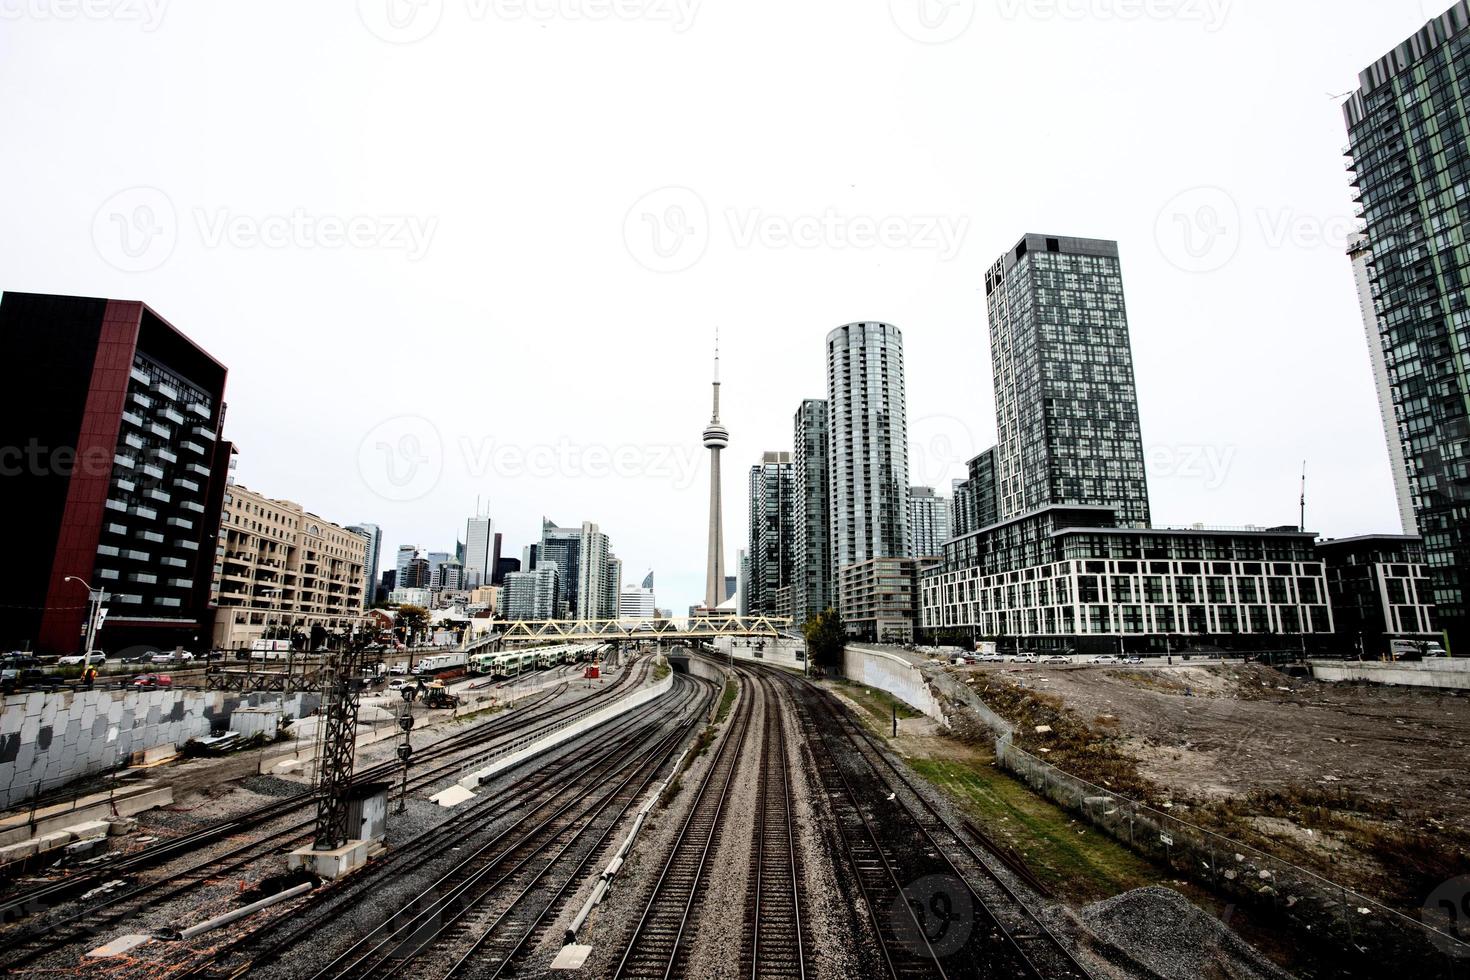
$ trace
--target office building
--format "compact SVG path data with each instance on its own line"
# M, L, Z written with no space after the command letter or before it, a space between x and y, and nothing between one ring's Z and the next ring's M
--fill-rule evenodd
M546 564L552 564L557 568L560 601L565 615L577 615L580 591L581 552L583 533L582 528L561 528L543 518L542 538L535 557L534 570L538 570Z
M622 561L610 553L606 565L606 571L603 584L603 596L598 612L598 619L614 619L618 617L620 605L620 595L622 587Z
M364 523L348 526L347 530L363 536L367 542L366 558L364 568L363 602L366 607L370 607L376 602L379 577L379 558L382 541L382 531L377 525Z
M397 550L395 565L395 576L397 586L402 586L405 581L406 572L410 562L423 556L423 550L421 546L415 545L400 545Z
M378 593L385 601L387 595L393 591L397 586L397 572L393 569L386 569L382 574L380 583L378 587Z
M230 486L225 496L214 573L218 605L213 628L214 648L235 650L248 648L254 640L265 638L267 628L306 638L310 650L348 639L365 614L364 585L369 540L365 535L326 521L294 502L270 498L236 483Z
M0 301L0 334L11 369L0 391L0 440L19 472L6 478L7 546L16 559L7 563L2 586L7 608L0 625L4 647L68 655L79 651L89 614L89 586L106 594L97 647L111 654L133 645L199 650L210 641L212 561L233 450L222 438L226 368L142 302L7 292Z
M540 546L534 542L523 547L520 571L531 571L535 570Z
M1147 527L1151 517L1119 253L1116 242L1029 234L996 261L985 278L998 432L996 467L999 520L1009 520L1050 504L1112 506L1124 526Z
M547 564L531 572L519 572L508 574L500 597L504 608L504 617L511 621L542 621L557 618L563 605L559 592L560 578L558 568L555 564Z
M496 571L497 539L493 521L490 517L477 515L468 519L467 523L463 562L465 583L471 588L493 583Z
M737 550L737 580L736 609L737 615L744 616L750 613L748 598L749 594L750 562L746 549L742 548Z
M792 495L793 470L790 452L766 452L760 464L751 468L749 476L749 536L748 551L750 566L747 603L751 614L775 615L776 591L791 583L794 553Z
M608 611L609 538L593 522L583 522L579 536L578 559L576 617L584 619L611 618L603 615Z
M1377 346L1382 351L1393 414L1384 420L1390 440L1397 439L1405 462L1394 473L1403 475L1430 571L1438 617L1456 653L1470 645L1466 589L1470 587L1470 360L1470 331L1465 310L1470 259L1463 241L1461 188L1470 127L1470 108L1462 79L1470 67L1470 3L1461 0L1361 73L1359 87L1343 105L1349 140L1348 158L1371 258L1362 274L1370 281Z
M433 584L430 560L421 556L416 556L409 560L397 576L396 589L430 589Z
M505 557L500 557L496 562L495 574L492 580L492 584L503 585L504 576L509 573L523 570L521 559Z
M649 587L629 585L621 587L618 616L622 619L648 620L656 617L657 611L653 589Z
M798 627L820 612L835 605L832 586L828 465L828 405L824 399L807 399L801 403L794 420L793 484L792 495L793 508L792 617Z
M738 585L738 576L726 575L724 580L725 586L725 603L727 604L736 597Z
M927 557L936 558L942 555L943 545L950 537L949 510L949 501L936 495L934 489L929 487L911 487L909 491L908 504L909 511L908 520L915 557Z
M461 562L456 559L450 559L440 565L435 574L435 589L440 592L458 592L468 588L466 581L466 572Z
M1402 535L1369 535L1317 542L1317 554L1325 563L1328 589L1337 633L1347 643L1340 652L1357 653L1368 659L1378 659L1391 655L1391 644L1394 639L1433 640L1438 638L1431 577L1421 539Z

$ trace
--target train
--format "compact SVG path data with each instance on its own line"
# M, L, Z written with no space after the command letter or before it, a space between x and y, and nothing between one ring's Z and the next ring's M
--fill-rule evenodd
M509 678L533 671L591 658L600 647L596 644L565 644L556 646L510 652L476 654L471 657L468 667L470 673L497 678Z
M467 654L463 652L436 654L422 657L414 664L413 671L417 674L434 674L467 666Z

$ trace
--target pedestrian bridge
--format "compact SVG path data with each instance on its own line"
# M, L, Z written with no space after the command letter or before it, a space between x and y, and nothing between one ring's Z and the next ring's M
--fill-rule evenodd
M465 651L491 650L504 643L543 642L550 640L587 641L705 639L724 637L778 637L791 631L792 621L789 617L717 615L711 616L648 620L637 619L515 621L497 624L497 631L470 642Z

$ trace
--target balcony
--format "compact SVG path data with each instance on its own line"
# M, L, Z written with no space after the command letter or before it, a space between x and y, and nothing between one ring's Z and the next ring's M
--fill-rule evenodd
M141 416L129 411L123 411L121 415L122 420L134 426L143 427L144 422Z
M157 511L153 509L139 505L135 505L127 508L127 512L131 515L148 520L157 520Z
M134 380L143 385L147 386L151 385L151 377L145 372L136 366L130 368L130 377Z

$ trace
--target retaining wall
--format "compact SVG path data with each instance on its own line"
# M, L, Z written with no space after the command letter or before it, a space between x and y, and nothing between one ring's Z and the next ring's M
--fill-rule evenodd
M844 651L844 675L848 680L885 691L942 724L949 724L924 675L916 665L898 655L865 647L847 646Z
M718 653L727 657L733 653L735 659L767 664L805 671L805 641L800 639L740 638L721 637L714 640L713 644Z
M1443 689L1470 690L1470 659L1443 659L1430 661L1402 663L1341 661L1310 661L1310 667L1315 679L1326 682L1363 682L1391 685L1429 687Z
M16 805L35 795L89 775L105 772L126 763L134 753L184 745L187 741L228 727L231 715L239 708L279 704L287 715L299 717L316 709L320 699L317 694L298 694L282 700L281 694L178 691L94 691L53 693L36 692L6 696L0 709L0 808Z

